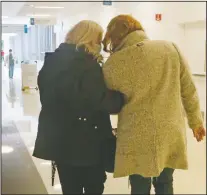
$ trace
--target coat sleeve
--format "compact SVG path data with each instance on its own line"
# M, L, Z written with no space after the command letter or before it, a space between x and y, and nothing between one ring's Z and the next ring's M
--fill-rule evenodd
M114 57L109 57L109 58L103 66L103 71L104 79L108 88L111 89L115 90L120 91L120 87L119 86L120 82L119 78L121 78L117 76L116 73L115 69L112 67L110 66L114 63L112 58Z
M181 89L181 93L183 105L187 115L188 121L188 123L191 129L193 129L201 127L203 124L203 120L200 107L199 98L197 92L196 87L193 80L192 75L189 68L188 63L185 58L181 53L177 46L175 45L174 45L179 55L180 59L180 77Z
M124 104L124 95L121 93L117 91L111 90L107 88L104 80L103 73L101 68L97 63L90 68L85 71L82 78L81 86L83 93L85 96L84 98L90 106L91 107L98 110L103 110L110 114L116 114L121 111L121 109Z

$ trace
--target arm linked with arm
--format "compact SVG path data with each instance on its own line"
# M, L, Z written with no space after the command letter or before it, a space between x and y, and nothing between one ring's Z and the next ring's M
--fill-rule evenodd
M197 92L196 87L194 83L190 69L186 60L177 47L177 46L174 45L179 55L180 61L180 76L181 90L182 102L188 119L188 123L191 129L195 129L200 127L203 126L203 120L200 107L199 98Z
M84 74L82 82L82 89L86 95L86 99L94 109L101 110L103 110L110 114L116 114L121 111L121 109L124 104L124 95L121 93L117 91L111 90L107 88L105 83L101 67L98 65L94 65L94 66L87 70Z

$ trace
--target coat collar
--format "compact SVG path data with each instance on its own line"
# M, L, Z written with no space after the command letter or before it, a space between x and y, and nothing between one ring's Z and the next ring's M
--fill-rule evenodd
M115 49L114 51L116 52L117 51L121 50L125 48L133 45L137 43L141 42L145 40L148 40L148 38L145 32L140 30L136 30L138 31L135 31L127 35L122 41Z

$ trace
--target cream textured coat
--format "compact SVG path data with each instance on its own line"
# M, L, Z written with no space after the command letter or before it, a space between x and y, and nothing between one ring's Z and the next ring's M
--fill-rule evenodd
M106 82L109 88L123 92L126 96L126 104L119 115L117 136L117 147L116 156L114 177L121 177L135 174L139 174L145 177L158 177L164 168L184 169L188 168L186 144L186 130L183 109L184 106L188 118L188 122L191 129L201 126L203 122L196 89L186 62L176 46L170 42L149 40L143 31L137 31L128 35L116 49L115 53L111 55L103 67L103 70Z

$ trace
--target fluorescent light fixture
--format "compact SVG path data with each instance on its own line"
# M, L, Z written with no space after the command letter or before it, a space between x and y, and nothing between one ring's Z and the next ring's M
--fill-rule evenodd
M9 17L7 16L2 16L3 19L7 19Z
M14 151L14 149L12 147L6 146L3 145L2 148L2 154L10 153Z
M26 16L31 17L50 17L50 15L48 14L29 14Z
M40 9L64 9L64 7L56 6L35 6L35 8Z

